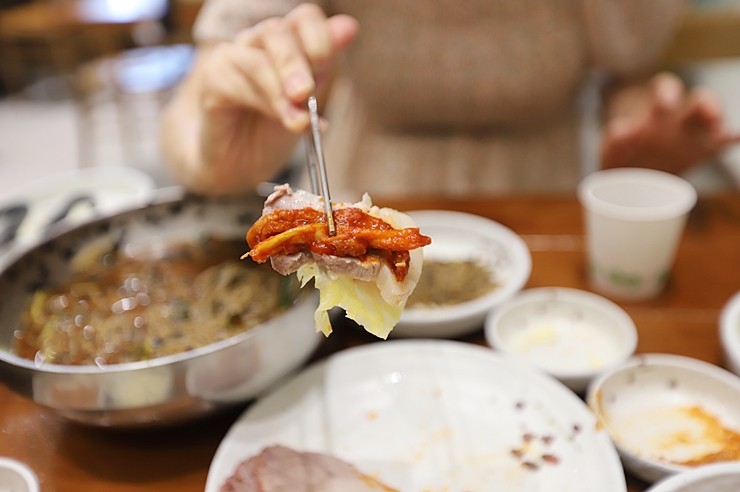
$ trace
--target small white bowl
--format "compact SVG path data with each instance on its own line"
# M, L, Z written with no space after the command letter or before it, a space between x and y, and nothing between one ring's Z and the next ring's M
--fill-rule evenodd
M653 482L712 462L712 454L727 448L728 441L736 442L740 428L740 377L712 364L684 356L664 354L638 355L623 365L596 378L588 388L587 402L614 442L625 466L635 475L648 482ZM740 455L728 458L740 460Z
M729 370L740 376L740 291L738 291L725 305L721 313L720 320L720 340L724 354L725 364Z
M647 492L736 492L740 490L740 463L728 462L701 466L691 470L679 473L663 480L651 487Z
M21 492L39 492L40 489L38 480L34 472L26 465L14 459L4 457L0 457L0 490L4 491Z
M524 290L489 314L485 323L485 334L488 344L493 348L527 360L553 376L578 393L584 392L593 377L627 360L634 352L637 342L637 331L631 318L623 309L613 302L601 296L581 290L556 287L544 287Z
M492 291L478 298L457 304L441 306L407 306L391 335L399 337L454 337L466 334L482 327L487 313L523 288L531 272L531 256L528 248L520 236L499 223L484 217L462 212L438 210L409 211L422 233L432 238L432 243L423 249L425 260L450 261L475 261L486 268L497 285Z

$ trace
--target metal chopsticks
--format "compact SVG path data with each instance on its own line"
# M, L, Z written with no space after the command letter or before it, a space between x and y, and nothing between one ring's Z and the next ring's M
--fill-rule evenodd
M312 192L323 197L329 235L332 236L336 235L336 228L333 213L327 175L326 168L321 140L319 115L316 97L312 95L308 100L308 106L310 122L310 134L308 139L307 152L307 163Z

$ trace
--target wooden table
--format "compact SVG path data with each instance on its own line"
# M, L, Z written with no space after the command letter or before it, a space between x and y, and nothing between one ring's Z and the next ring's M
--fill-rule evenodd
M0 454L15 457L29 464L41 478L43 491L106 492L129 491L203 491L211 458L225 433L244 407L235 409L202 421L170 429L129 432L113 432L84 428L64 422L27 400L19 397L0 385ZM638 352L664 352L682 354L719 364L723 362L717 334L719 312L731 295L740 289L740 193L701 198L692 213L679 249L673 277L666 292L652 301L637 303L621 303L634 319L639 331ZM563 286L587 289L584 259L581 211L574 197L540 196L455 201L449 202L434 199L383 203L401 209L424 208L450 208L488 216L508 226L523 236L532 251L533 268L528 287ZM318 350L314 358L318 359L343 348L364 343L382 343L352 327L337 327L336 331ZM628 477L630 492L645 490L646 485ZM481 331L464 338L469 343L484 344Z

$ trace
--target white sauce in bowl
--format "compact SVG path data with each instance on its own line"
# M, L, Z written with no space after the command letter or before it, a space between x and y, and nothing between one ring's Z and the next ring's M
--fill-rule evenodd
M558 373L576 373L600 370L618 360L622 353L612 336L587 320L578 321L559 316L552 316L545 318L534 318L511 334L508 342L510 351L520 355L549 372Z
M616 304L603 297L586 291L556 287L526 289L487 316L485 327L487 342L494 348L526 360L557 378L577 392L583 392L592 377L625 360L635 351L637 340L637 333L634 323L626 312Z

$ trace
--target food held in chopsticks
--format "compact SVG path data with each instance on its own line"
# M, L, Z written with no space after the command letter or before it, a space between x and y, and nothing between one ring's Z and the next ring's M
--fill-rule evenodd
M367 194L357 203L333 203L333 213L337 234L329 235L322 197L302 190L293 191L289 185L279 185L266 200L261 218L256 221L249 230L246 238L251 250L245 255L260 263L270 260L274 269L285 276L295 272L303 285L312 279L320 293L320 304L315 314L316 328L328 336L332 332L328 311L335 306L343 308L349 317L380 338L386 338L399 319L407 299L414 289L421 274L423 259L421 248L431 243L431 239L421 234L410 217L393 209L374 206Z
M361 472L351 464L329 455L315 452L300 452L284 446L274 445L264 449L258 454L240 463L232 475L222 486L221 492L292 492L299 491L374 492L397 492L374 478Z

